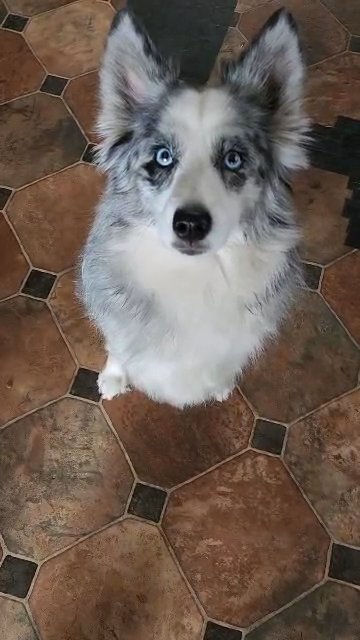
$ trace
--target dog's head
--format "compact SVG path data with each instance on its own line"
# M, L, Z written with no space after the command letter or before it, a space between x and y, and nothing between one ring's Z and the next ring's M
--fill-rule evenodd
M282 9L268 21L258 36L238 60L229 63L223 68L218 86L194 89L180 82L174 65L162 58L149 38L128 11L116 15L108 40L101 72L101 94L99 163L112 174L115 192L126 196L126 205L119 212L123 226L144 225L151 228L167 246L191 255L218 250L233 238L243 234L258 210L266 210L271 199L269 224L286 226L286 210L276 205L274 194L287 182L289 171L305 165L303 146L306 124L301 107L304 69L296 27L291 16Z

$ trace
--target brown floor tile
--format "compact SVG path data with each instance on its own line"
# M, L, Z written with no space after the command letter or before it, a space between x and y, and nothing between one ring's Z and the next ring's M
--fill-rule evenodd
M239 55L241 51L246 44L246 40L242 34L234 27L229 27L224 40L221 48L216 59L216 61L211 74L209 80L216 79L219 74L219 72L222 63Z
M70 82L65 92L64 97L67 103L71 109L87 136L92 142L96 142L97 138L95 131L97 110L98 84L98 72L92 72L83 76L76 78Z
M16 239L12 231L6 221L4 216L0 215L0 245L1 249L0 254L0 299L15 294L19 289L24 279L29 268Z
M333 125L338 115L360 119L360 102L358 98L360 91L360 56L352 53L345 53L309 69L306 108L312 119L316 122L325 125Z
M360 35L360 3L356 0L323 0L324 4L331 10L341 23L345 25L350 32L354 35Z
M38 89L40 86L45 75L43 68L35 58L20 34L11 31L1 30L0 33L0 102L4 102Z
M3 0L0 0L0 21L2 22L7 14L7 10L4 4Z
M0 596L0 629L2 640L37 640L37 636L36 636L25 609L22 603L13 601Z
M269 346L264 355L260 356L257 363L246 373L241 383L244 392L263 418L283 422L291 421L318 407L322 404L355 387L360 359L360 354L341 326L318 295L311 292L299 292L298 303L280 331L279 338Z
M343 215L343 211L347 192L348 177L315 168L299 172L293 183L295 204L299 215L303 240L301 247L301 257L305 260L325 265L335 259L349 252L349 247L345 246L348 221Z
M120 10L125 8L127 4L126 0L111 0L111 3L113 7L117 10Z
M248 40L253 38L260 28L274 11L284 6L290 10L297 21L301 31L301 35L308 64L313 64L346 49L348 37L345 30L319 0L274 0L261 6L255 11L248 12L242 15L239 22L239 28Z
M255 9L263 5L270 3L271 0L237 0L236 11L238 13L243 13L249 10Z
M312 503L336 539L341 542L360 546L360 389L303 420L290 428L286 452L286 460Z
M0 381L0 425L37 407L64 394L68 388L75 369L72 359L57 329L54 324L49 311L44 303L22 297L16 297L0 304L0 350L1 354Z
M98 68L106 36L113 18L114 12L110 4L94 0L82 0L77 2L65 5L54 12L46 13L33 18L26 31L26 38L46 68L49 73L66 77L73 77Z
M181 565L200 598L209 616L235 625L246 626L284 605L323 578L329 542L325 533L285 470L280 460L253 452L248 452L177 490L171 496L164 522L164 527Z
M303 599L270 620L247 636L247 640L354 640L360 637L360 592L348 586L329 582L317 589Z
M84 241L94 214L95 207L103 186L103 178L92 165L79 164L38 182L17 192L8 207L7 212L34 266L45 270L56 271L61 271L74 265Z
M335 312L350 332L360 345L360 253L356 252L344 258L325 270L324 277L322 284L322 292L325 298Z
M167 549L159 531L154 526L131 520L127 520L100 533L50 561L43 566L31 597L30 605L43 640L66 640L72 638L79 640L113 640L117 638L124 640L201 640L202 619Z
M16 14L27 16L31 16L47 11L51 10L70 3L75 0L6 0L10 11Z
M72 543L78 538L122 516L133 481L131 472L120 448L104 419L98 407L75 399L66 398L18 421L0 433L0 526L5 542L10 550L40 560Z
M88 320L84 310L81 306L75 292L75 281L76 275L75 271L71 271L59 278L50 300L50 304L66 337L71 345L74 351L80 365L87 368L99 371L103 366L105 361L105 355L100 336L98 332L95 328Z
M20 187L28 183L57 171L79 160L86 146L86 141L61 100L56 97L40 93L15 100L0 107L0 139L4 142L0 159L0 168L1 180L4 185L11 187Z
M227 402L192 408L181 411L166 405L156 404L137 391L125 395L113 401L104 403L105 408L127 451L141 480L165 487L170 487L180 483L196 475L248 446L250 434L254 420L251 412L239 394L235 391Z

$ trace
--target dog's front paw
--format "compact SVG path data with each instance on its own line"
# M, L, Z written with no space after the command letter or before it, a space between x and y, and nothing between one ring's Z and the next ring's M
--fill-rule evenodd
M102 399L106 400L110 400L116 396L122 394L126 393L129 389L124 378L124 377L115 375L104 370L99 374L98 379L98 388L101 395Z
M231 393L231 391L230 389L226 389L223 391L215 394L215 399L217 402L221 402L226 401L229 397Z

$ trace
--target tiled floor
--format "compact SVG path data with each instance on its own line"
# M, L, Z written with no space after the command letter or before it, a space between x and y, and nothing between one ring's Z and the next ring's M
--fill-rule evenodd
M0 640L241 640L358 640L360 636L360 351L360 257L359 253L360 211L360 4L355 0L285 0L302 27L309 64L308 108L316 123L313 167L296 178L294 188L305 235L301 250L308 284L279 338L226 403L182 412L154 404L137 393L101 405L96 388L96 373L103 363L103 350L74 295L75 264L104 181L91 163L97 70L106 32L115 10L110 2L103 0L0 0L0 206L0 445ZM279 0L240 0L220 54L223 58L240 49L272 11L280 5Z

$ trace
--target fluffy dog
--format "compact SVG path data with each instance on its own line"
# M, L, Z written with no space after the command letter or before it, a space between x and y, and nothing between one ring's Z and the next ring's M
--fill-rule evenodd
M110 31L101 71L98 162L108 175L107 185L83 254L82 269L82 296L89 314L104 335L108 356L106 366L99 376L99 388L103 398L109 399L133 386L156 400L180 407L226 398L234 387L237 376L276 331L300 278L296 248L298 232L294 217L289 180L292 171L306 165L305 143L307 123L302 110L304 68L296 26L290 14L282 10L273 15L240 58L225 65L216 87L191 88L179 80L177 69L160 55L146 33L128 11L118 14Z

